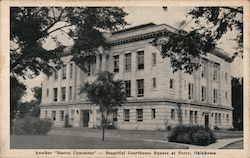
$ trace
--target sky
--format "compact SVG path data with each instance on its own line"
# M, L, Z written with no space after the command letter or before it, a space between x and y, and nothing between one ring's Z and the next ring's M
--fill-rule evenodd
M130 25L126 26L125 28L131 27L147 23L152 22L156 24L163 24L163 23L167 24L176 28L178 28L180 24L183 20L190 21L192 17L187 17L186 14L191 8L192 7L168 7L167 11L165 11L160 7L124 7L124 11L128 13L128 15L125 19ZM232 40L229 40L233 38L237 35L234 31L231 31L226 34L218 43L218 47L222 48L225 51L231 55L234 51L233 46L234 48L235 44ZM23 97L23 101L27 101L31 99L33 94L30 89L35 86L40 86L41 84L42 79L42 75L38 76L38 77L24 81L28 86L28 90L26 95ZM243 76L243 63L242 59L238 58L231 64L231 68L232 76L236 77L240 77ZM68 38L67 37L64 33L54 33L53 36L57 36L63 44L69 46L73 44L73 41ZM44 43L44 47L48 49L52 49L55 45L50 38ZM184 28L188 30L192 25L192 23L190 23Z

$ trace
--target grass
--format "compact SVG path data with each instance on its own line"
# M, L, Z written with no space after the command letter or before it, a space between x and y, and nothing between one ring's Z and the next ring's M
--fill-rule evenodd
M109 138L104 141L100 141L102 140L98 138L88 137L68 136L50 135L46 136L36 135L12 135L10 138L10 148L13 149L186 149L187 147L180 145L171 144L167 143L150 142L139 140L114 139Z

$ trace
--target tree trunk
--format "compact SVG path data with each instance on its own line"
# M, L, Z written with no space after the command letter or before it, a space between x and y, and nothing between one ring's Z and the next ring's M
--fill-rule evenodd
M102 122L101 120L102 126L102 141L104 141L105 129L105 120L103 112L102 113Z

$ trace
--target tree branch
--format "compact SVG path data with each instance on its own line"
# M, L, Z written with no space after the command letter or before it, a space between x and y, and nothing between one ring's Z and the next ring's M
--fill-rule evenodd
M237 8L227 7L219 7L222 8L232 10L232 11L243 14L243 10L235 9Z

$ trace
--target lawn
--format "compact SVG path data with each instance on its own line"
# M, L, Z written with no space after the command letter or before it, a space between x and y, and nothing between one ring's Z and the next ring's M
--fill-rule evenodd
M183 149L187 148L185 146L172 144L166 142L166 143L151 142L139 140L114 139L109 138L102 142L100 138L89 137L69 136L50 135L46 136L36 135L12 135L10 138L10 148L13 149Z

